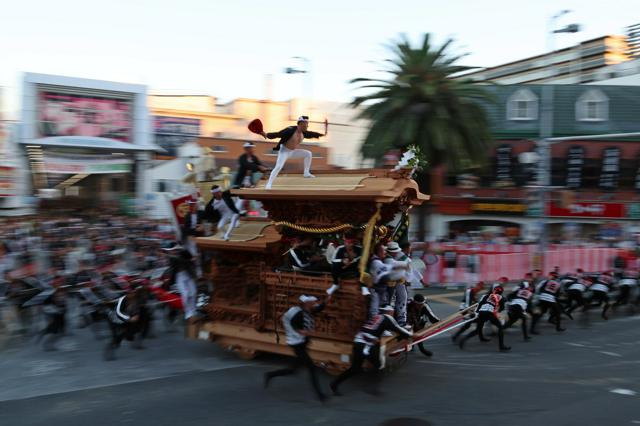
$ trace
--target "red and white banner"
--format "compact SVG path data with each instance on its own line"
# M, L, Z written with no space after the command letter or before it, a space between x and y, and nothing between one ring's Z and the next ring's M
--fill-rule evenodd
M176 221L179 225L183 225L185 216L189 213L190 207L188 202L195 199L191 195L187 195L182 197L171 200L171 204L173 209L173 214Z
M549 207L549 216L574 217L603 218L621 218L625 217L625 205L621 203L579 203L571 203L568 208L564 208L551 204Z
M443 285L450 284L473 283L478 281L493 282L504 275L511 280L521 280L526 273L534 269L534 259L538 251L536 245L517 247L531 247L531 252L493 253L481 253L477 255L479 261L473 273L468 266L469 255L458 252L455 268L447 269L441 255L437 257L438 261L434 264L425 261L427 268L423 275L423 282ZM543 271L546 274L557 266L562 273L574 272L578 267L588 272L601 272L613 268L613 258L619 255L625 256L629 253L623 249L601 247L597 248L585 248L553 246L545 253Z

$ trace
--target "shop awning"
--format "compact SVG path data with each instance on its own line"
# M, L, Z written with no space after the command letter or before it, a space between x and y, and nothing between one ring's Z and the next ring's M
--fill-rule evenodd
M138 152L143 151L166 152L166 150L159 146L154 144L142 145L138 145L107 138L76 136L57 136L53 137L42 138L19 142L23 145L31 146L54 147L77 148L104 150L123 152Z

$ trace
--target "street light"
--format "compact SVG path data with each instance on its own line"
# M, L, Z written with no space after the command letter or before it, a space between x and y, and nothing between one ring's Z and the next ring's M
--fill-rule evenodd
M312 103L312 92L311 69L311 62L308 58L297 56L295 56L290 59L298 60L304 62L304 68L298 67L299 68L290 67L286 67L283 71L287 74L306 74L306 89L303 82L303 91L302 95L304 99L305 91L308 103L307 108L307 115L311 115Z
M548 84L544 84L542 88L542 97L541 101L542 107L540 126L539 138L536 143L536 147L540 160L538 163L538 176L537 182L540 194L541 208L538 213L540 217L540 235L539 240L540 262L540 269L544 268L544 256L546 252L547 244L547 193L551 184L551 156L550 147L551 143L549 140L553 135L553 81ZM580 31L580 25L576 24L570 24L560 28L555 28L557 19L571 12L570 10L563 10L550 18L547 30L547 48L549 57L546 64L549 69L550 78L554 75L553 65L554 41L555 34L564 33L575 33Z

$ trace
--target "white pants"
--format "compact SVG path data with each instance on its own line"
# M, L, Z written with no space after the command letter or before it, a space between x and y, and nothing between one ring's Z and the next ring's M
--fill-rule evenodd
M218 231L222 231L227 223L230 223L224 235L223 239L229 239L231 233L234 228L238 226L239 216L238 214L234 214L230 215L226 215L222 217L219 221L217 225Z
M181 296L184 308L185 318L186 319L193 317L196 313L196 296L197 290L195 282L187 272L179 272L176 277L176 284Z
M306 176L310 174L310 168L312 159L312 155L311 151L300 149L291 150L282 145L278 153L276 164L271 173L268 181L264 189L270 189L275 179L289 158L304 158L304 175Z
M194 236L188 236L187 238L185 247L193 257L197 258L198 254L198 251L195 238Z
M223 239L228 240L233 230L234 229L239 226L239 221L240 215L238 214L229 212L223 215L222 216L217 225L218 232L222 231L225 225L229 222L229 225L225 233ZM243 200L238 199L234 203L238 211L242 212L243 208Z
M408 292L406 284L397 284L395 288L395 314L397 322L402 326L406 325L407 321L407 312Z

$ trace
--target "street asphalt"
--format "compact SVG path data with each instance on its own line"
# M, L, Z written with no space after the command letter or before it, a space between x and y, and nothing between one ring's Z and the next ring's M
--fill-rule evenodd
M510 353L498 353L496 337L489 343L470 340L463 351L451 343L448 335L429 341L428 347L436 354L430 360L417 352L411 353L406 363L384 379L382 397L365 394L366 377L344 383L342 397L333 397L324 404L316 401L304 371L293 377L275 378L268 389L263 388L263 373L289 363L287 357L263 356L253 361L242 361L210 342L186 340L179 331L168 332L158 323L157 337L147 341L145 350L135 350L126 344L119 351L117 361L105 362L100 358L104 340L99 341L86 329L78 329L58 342L58 351L45 352L32 340L15 340L0 353L0 425L93 426L130 424L138 426L187 425L388 425L419 426L431 425L518 426L627 425L640 424L640 315L629 316L625 310L617 311L607 323L593 315L588 325L579 319L565 322L566 332L557 334L549 323L541 322L541 334L524 343L518 326L506 332L506 342L513 347ZM431 291L426 292L437 314L443 317L456 310L460 292ZM322 384L328 391L329 375L322 374Z

